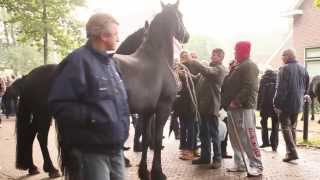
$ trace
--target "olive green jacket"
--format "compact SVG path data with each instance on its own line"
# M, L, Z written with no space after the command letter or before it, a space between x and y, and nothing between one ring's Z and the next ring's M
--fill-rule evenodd
M198 62L193 62L194 64L198 69L201 74L198 81L196 89L198 102L198 109L200 113L201 114L205 115L209 114L218 116L221 104L221 87L223 80L227 73L226 69L221 63L217 64L215 63L211 63L209 67L203 65Z
M251 109L256 107L257 96L258 92L258 78L259 70L256 64L249 59L244 61L238 65L228 74L224 80L221 91L222 95L222 107L227 110L232 100L239 104L241 108L247 109Z

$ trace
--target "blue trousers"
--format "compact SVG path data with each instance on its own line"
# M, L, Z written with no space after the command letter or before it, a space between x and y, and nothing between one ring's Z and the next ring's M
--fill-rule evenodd
M200 132L201 150L201 159L208 160L210 160L211 156L211 143L212 141L212 145L214 154L213 159L216 160L220 160L222 159L221 154L221 144L219 138L218 122L218 118L216 116L207 114L209 115L201 115Z
M102 154L90 153L82 152L78 150L73 150L71 160L71 164L67 165L67 169L66 178L68 180L122 180L126 179L125 176L125 171L123 151L122 150L112 151L107 154Z

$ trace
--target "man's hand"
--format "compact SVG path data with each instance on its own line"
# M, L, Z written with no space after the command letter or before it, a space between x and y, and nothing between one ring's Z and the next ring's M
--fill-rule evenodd
M311 102L311 97L310 96L306 94L305 96L304 94L304 102Z
M282 111L279 109L275 107L274 108L275 113L280 114Z
M240 105L237 101L233 100L232 100L229 106L230 109L235 109L240 107Z

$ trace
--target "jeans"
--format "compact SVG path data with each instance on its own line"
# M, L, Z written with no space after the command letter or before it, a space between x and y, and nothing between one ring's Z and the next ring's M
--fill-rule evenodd
M219 139L218 121L219 121L217 117L213 115L201 115L200 131L201 151L201 157L199 158L206 160L210 160L211 156L211 141L213 144L213 151L214 153L213 160L220 160L222 159L221 152L221 143Z
M193 117L188 114L182 113L180 115L180 136L181 134L180 141L180 148L184 150L194 150L194 135L195 137L194 130L194 122Z
M125 176L125 171L123 151L121 150L112 151L107 154L102 154L90 153L82 152L76 149L72 150L70 162L67 166L67 170L66 179L69 180L122 180L126 179Z

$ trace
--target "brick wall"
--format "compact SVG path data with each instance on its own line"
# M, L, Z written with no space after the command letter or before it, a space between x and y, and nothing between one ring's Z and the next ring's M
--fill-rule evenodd
M304 49L310 47L320 47L320 9L317 9L313 4L313 0L304 0L304 1L302 5L299 9L303 10L303 15L297 15L294 17L293 40L293 45L297 52L297 59L303 63L304 59Z

